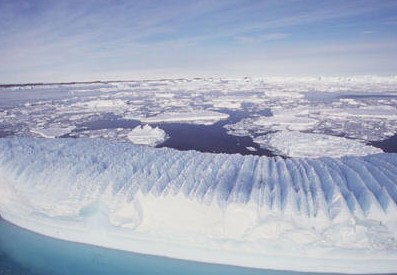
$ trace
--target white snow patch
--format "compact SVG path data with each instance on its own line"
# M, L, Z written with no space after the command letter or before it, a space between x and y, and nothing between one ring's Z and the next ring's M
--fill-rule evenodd
M302 131L307 130L312 128L319 121L308 117L307 110L277 110L279 109L273 110L272 108L273 116L267 117L261 117L252 123L255 125L264 127L269 130L275 130L282 131L280 130Z
M157 127L154 128L149 125L146 125L142 126L138 126L129 132L127 136L130 141L135 144L141 144L145 145L154 146L163 142L167 139L167 135L165 131Z
M155 93L155 97L160 98L174 98L175 96L175 94L171 93Z
M31 132L39 135L46 138L54 138L59 137L65 135L69 133L77 127L74 126L71 126L67 127L54 127L42 128L38 128L30 129Z
M323 116L336 117L343 117L345 118L349 116L353 116L363 118L369 118L392 119L397 120L397 108L390 106L364 106L366 107L353 108L349 107L337 108L331 108L319 110Z
M242 103L253 103L257 104L264 100L263 99L257 96L253 96L249 94L247 94L243 96L224 96L212 98L213 106L216 108L236 109L240 109L242 105Z
M111 110L117 108L124 108L127 106L126 102L120 99L101 99L97 100L92 100L81 102L76 103L71 106L85 109L90 110Z
M222 113L213 111L201 110L196 111L176 112L166 112L152 117L140 118L139 120L144 123L163 123L184 122L198 124L211 125L221 120L228 119L229 115Z
M256 148L249 146L250 147L246 147L246 149L252 152L256 152L258 150Z
M331 157L354 156L362 156L384 152L381 149L365 144L359 141L345 138L321 134L304 133L296 131L280 131L275 133L271 133L267 135L254 138L254 142L258 143L262 147L281 153L286 156L293 157L309 157L313 158L320 157Z
M213 106L216 108L236 109L240 109L241 107L241 102L222 101L214 101Z

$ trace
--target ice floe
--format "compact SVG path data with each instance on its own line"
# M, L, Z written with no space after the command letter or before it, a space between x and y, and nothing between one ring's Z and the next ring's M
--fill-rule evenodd
M94 99L96 100L92 100L80 102L74 104L70 107L75 107L83 109L94 110L111 110L117 108L125 108L127 103L120 99L106 99L98 100Z
M280 153L285 156L292 157L308 157L312 158L325 157L359 156L363 156L373 154L382 153L382 150L366 144L361 141L340 137L321 134L305 133L297 131L292 131L284 130L254 138L254 142L258 143L262 147Z
M252 122L253 124L260 127L262 129L266 129L267 131L284 130L289 130L302 131L310 129L313 129L318 122L318 120L308 117L308 109L300 109L282 110L275 108L272 111L273 116L267 117L261 117Z
M215 123L220 120L226 120L230 115L213 111L197 110L193 110L188 112L170 112L162 113L158 115L144 118L139 118L140 121L144 123L168 123L181 122L199 124L210 125Z
M59 127L43 128L38 128L30 129L31 132L39 135L46 138L53 138L60 137L64 135L68 134L73 130L76 128L74 126L70 126L68 127L63 128Z

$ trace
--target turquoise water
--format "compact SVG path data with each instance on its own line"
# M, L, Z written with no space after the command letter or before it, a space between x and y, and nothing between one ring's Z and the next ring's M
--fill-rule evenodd
M105 275L116 274L137 274L141 275L158 274L187 274L191 275L200 274L255 275L285 275L316 274L314 273L308 273L288 272L243 268L230 266L209 264L178 260L162 257L144 255L119 251L58 240L46 237L20 228L0 219L0 275L48 275L46 274L56 275L60 274L67 275L101 274Z

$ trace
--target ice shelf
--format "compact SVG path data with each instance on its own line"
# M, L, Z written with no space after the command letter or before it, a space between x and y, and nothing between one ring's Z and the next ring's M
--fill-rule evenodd
M129 251L207 262L262 268L303 271L358 273L397 273L397 155L384 153L362 157L324 158L293 158L289 159L176 151L168 148L159 149L125 143L114 143L102 140L65 139L3 138L0 142L0 214L4 219L24 228L55 238Z

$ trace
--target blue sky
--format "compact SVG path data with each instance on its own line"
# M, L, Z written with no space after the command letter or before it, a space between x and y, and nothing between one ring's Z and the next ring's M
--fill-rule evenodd
M312 0L259 0L255 1L245 0L162 0L154 1L90 0L80 1L34 0L30 1L0 0L0 83L44 82L119 79L131 79L175 77L223 76L227 77L281 75L311 75L397 74L397 0L334 0L330 1Z

